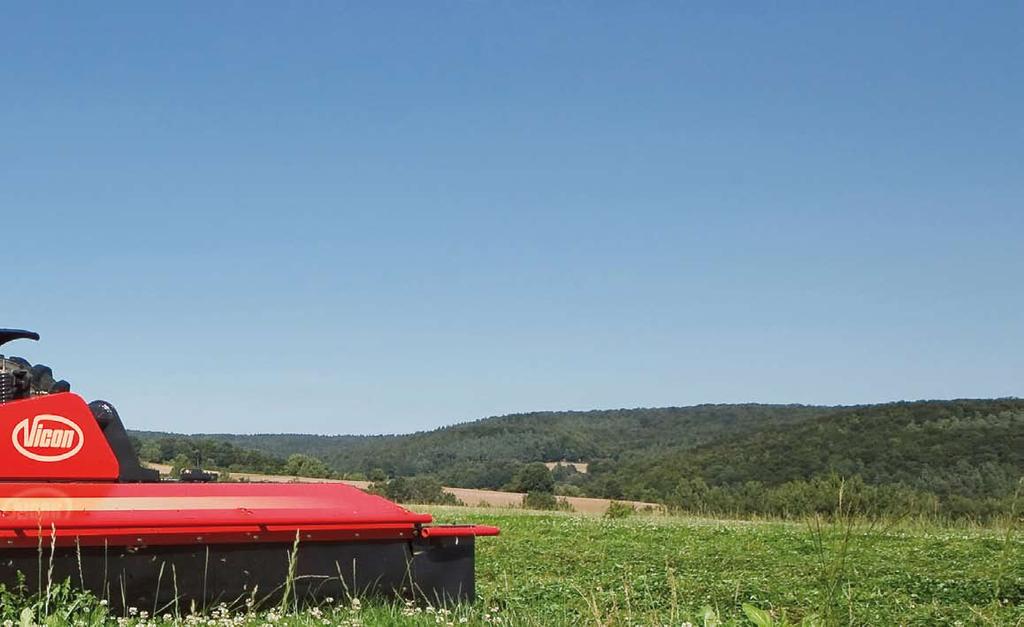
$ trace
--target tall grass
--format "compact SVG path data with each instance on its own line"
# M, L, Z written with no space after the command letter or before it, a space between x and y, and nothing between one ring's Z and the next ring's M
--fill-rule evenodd
M0 623L62 625L77 619L86 624L117 623L116 614L128 614L123 624L291 625L495 624L532 625L590 624L599 625L747 625L948 624L961 619L965 624L1024 625L1024 549L1019 532L1019 513L990 527L961 526L953 529L927 525L921 520L875 516L839 485L834 510L799 521L739 522L637 514L621 519L559 513L433 508L438 519L446 523L473 516L506 528L502 536L478 543L478 602L469 605L373 600L362 590L348 590L347 565L337 564L338 598L317 606L304 598L298 551L316 549L296 539L287 552L288 573L280 588L266 593L256 590L237 612L224 606L179 608L178 575L173 566L157 577L157 589L174 586L174 601L135 610L83 592L70 581L53 581L54 533L42 533L39 545L39 590L0 590ZM273 609L259 610L258 592L275 598ZM84 582L80 563L77 584Z

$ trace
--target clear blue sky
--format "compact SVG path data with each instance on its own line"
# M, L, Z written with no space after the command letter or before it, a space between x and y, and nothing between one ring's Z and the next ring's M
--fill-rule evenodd
M839 404L907 399L1023 395L1024 379L1024 5L1020 3L783 3L469 2L24 3L0 8L0 198L3 208L3 326L31 327L44 334L44 343L6 349L52 365L86 397L113 400L131 427L185 431L401 432L510 412L753 401Z

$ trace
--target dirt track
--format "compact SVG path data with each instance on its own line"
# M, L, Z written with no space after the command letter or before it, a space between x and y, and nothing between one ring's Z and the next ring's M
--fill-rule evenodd
M520 493L450 487L444 487L445 491L452 494L467 506L508 507L521 507L524 494ZM371 482L328 479L232 472L230 475L233 479L269 483L343 483L365 490ZM600 514L607 510L611 501L606 499L579 497L564 497L576 512ZM633 505L638 509L650 508L656 511L663 509L659 504L630 501L620 501ZM148 467L158 470L163 474L170 474L171 466L162 464L146 463Z

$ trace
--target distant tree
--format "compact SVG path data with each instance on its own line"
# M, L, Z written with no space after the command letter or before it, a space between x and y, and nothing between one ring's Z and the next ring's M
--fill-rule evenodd
M320 460L312 456L301 454L292 454L287 460L284 466L284 474L295 476L320 478L331 477L331 470Z
M578 486L570 484L556 484L555 489L555 494L559 496L572 497L579 497L584 495L583 490Z
M524 495L523 500L523 507L527 509L544 510L554 510L558 508L559 504L557 499L552 492L536 491L531 491Z
M180 477L182 470L189 468L193 466L193 462L187 454L180 453L171 460L171 467L170 476L176 478Z
M555 481L560 483L569 481L574 476L580 474L577 470L575 466L567 464L557 464L551 472Z
M555 482L551 473L544 463L537 462L523 466L518 473L515 480L515 487L517 491L531 493L542 493L553 494L554 490Z
M141 442L135 450L138 451L138 458L143 461L157 462L162 461L161 456L161 447L156 441L152 440L147 440L149 441Z
M407 478L403 477L397 477L388 481L376 482L370 485L370 492L383 496L391 500L402 503L430 504L461 505L460 501L451 493L444 491L440 482L429 476Z

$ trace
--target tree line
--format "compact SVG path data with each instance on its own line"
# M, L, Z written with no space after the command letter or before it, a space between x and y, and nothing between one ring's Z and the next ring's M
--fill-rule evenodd
M709 405L675 408L517 414L403 436L304 436L300 435L214 436L202 440L204 453L230 467L286 474L284 465L300 454L315 475L374 480L383 487L389 479L417 477L432 484L473 488L522 491L524 473L539 473L537 462L564 460L589 462L586 474L564 465L549 472L551 488L541 492L557 496L584 496L657 502L676 510L709 514L799 516L833 507L838 485L867 510L889 515L915 514L986 519L1013 511L1024 470L1024 401L1016 399L907 402L847 407L819 407L796 405ZM143 438L143 457L183 453L194 438L150 435Z

